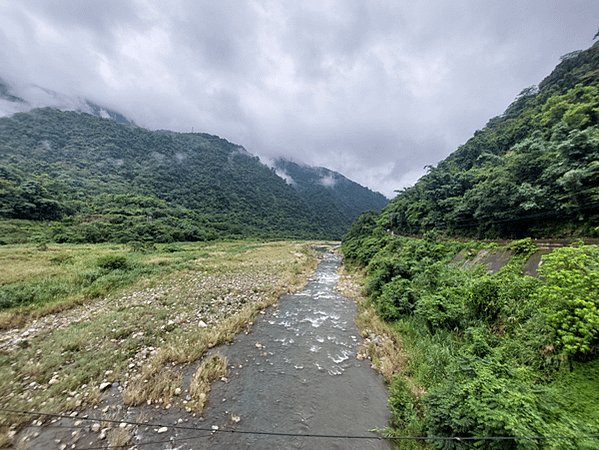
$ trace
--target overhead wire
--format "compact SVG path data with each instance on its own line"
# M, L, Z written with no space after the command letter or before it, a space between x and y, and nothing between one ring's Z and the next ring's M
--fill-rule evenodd
M440 226L446 226L469 227L475 226L481 223L488 222L494 224L529 221L535 219L541 219L551 217L557 218L560 214L561 210L557 210L553 211L542 211L529 213L509 218L495 218L490 214L480 215L476 217L453 220L441 219L436 223L431 224L433 227L438 224ZM584 212L595 208L599 208L599 201L592 201L581 206L569 208L569 209L566 213L570 215L577 212Z
M337 439L393 440L445 441L455 441L467 443L463 441L490 441L513 440L569 440L592 439L599 438L599 434L595 435L575 436L370 436L314 434L302 434L281 432L251 431L237 430L222 428L208 428L150 423L144 423L122 420L99 418L79 417L53 413L45 413L34 411L28 411L0 408L0 412L38 416L46 416L64 419L81 420L97 422L125 424L134 426L176 429L190 431L199 431L212 433L232 433L248 435L254 435L288 437L320 438ZM177 440L185 440L199 438L208 436L209 435L186 438L177 438Z

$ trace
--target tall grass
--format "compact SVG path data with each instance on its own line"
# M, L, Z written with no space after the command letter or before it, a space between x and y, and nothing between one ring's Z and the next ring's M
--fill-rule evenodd
M165 274L180 270L189 270L194 268L193 259L201 252L202 245L185 246L188 251L182 255L167 251L156 250L144 253L131 251L127 247L104 244L94 245L63 245L57 244L40 251L34 246L18 245L0 246L0 329L22 325L28 316L41 316L77 306L87 301L107 296L119 290L132 286L142 279L156 279Z
M179 244L183 251L157 250L148 253L132 252L123 247L110 245L53 246L42 252L31 246L0 246L0 269L0 282L3 289L14 298L22 298L20 306L7 309L0 315L3 328L12 328L22 323L53 321L55 317L46 315L59 312L73 322L21 340L18 347L0 353L0 403L6 408L56 413L70 410L84 403L92 406L100 401L102 394L98 388L101 382L119 381L129 404L148 400L166 405L180 381L175 365L198 361L211 348L230 340L251 321L259 310L277 301L280 295L300 289L317 262L304 242L274 242L248 245L237 243ZM247 291L258 296L204 329L191 322L199 320L197 313L219 297L244 295ZM21 416L2 416L0 420L0 441L11 425L23 426L28 419ZM25 271L19 280L9 261L17 266L38 265L36 270ZM136 380L152 387L142 393ZM140 359L141 349L155 349ZM211 288L202 287L203 280L212 283ZM241 290L234 286L240 280L244 282Z

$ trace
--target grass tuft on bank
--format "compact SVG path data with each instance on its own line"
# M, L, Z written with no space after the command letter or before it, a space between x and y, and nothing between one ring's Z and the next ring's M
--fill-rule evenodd
M236 243L178 244L177 252L167 247L144 252L132 252L123 246L105 245L56 245L41 251L34 246L0 246L0 268L12 268L6 271L0 269L0 281L5 294L18 285L35 293L32 300L7 308L1 313L0 348L0 404L3 408L54 413L97 406L104 394L99 387L104 383L120 382L126 403L132 404L150 401L164 406L173 401L174 392L180 384L180 366L200 360L210 348L232 340L235 334L247 327L259 311L276 302L280 295L302 289L308 274L318 265L310 242L297 241ZM9 431L19 429L28 423L30 417L12 414L0 416L0 435L10 444ZM59 285L56 295L48 296L46 286ZM152 387L144 390L138 387L145 384Z

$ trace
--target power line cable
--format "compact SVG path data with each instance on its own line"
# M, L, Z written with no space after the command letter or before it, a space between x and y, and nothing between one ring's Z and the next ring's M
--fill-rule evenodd
M571 216L577 212L582 212L599 207L599 201L587 203L584 205L564 210L560 210L542 211L534 213L520 215L509 218L494 218L491 214L481 215L476 217L453 220L442 218L436 222L441 226L462 226L469 227L478 225L482 223L489 222L497 224L513 222L522 222L537 219L552 217L558 218L559 215L565 213L565 215ZM513 210L505 210L502 212L506 213ZM430 224L434 227L435 223Z
M367 436L345 435L305 434L288 433L282 432L248 431L217 428L219 429L174 425L142 423L120 420L76 417L78 420L82 420L98 422L125 424L136 426L178 429L192 431L200 431L212 433L218 432L225 433L287 437L299 437L341 439L396 440L445 441L456 441L466 443L463 441L491 441L514 440L568 440L591 439L599 438L599 434L595 435L577 436L462 436ZM11 413L53 417L70 419L75 420L73 416L51 413L44 413L33 411L26 411L0 408L0 411Z

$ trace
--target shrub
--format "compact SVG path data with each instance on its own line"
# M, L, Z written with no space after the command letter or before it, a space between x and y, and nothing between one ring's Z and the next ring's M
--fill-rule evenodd
M513 250L516 255L530 255L536 252L537 248L532 242L530 237L520 240L514 241L507 247L512 250Z
M558 405L547 388L535 386L535 390L522 380L517 370L490 356L483 358L461 355L452 366L450 375L444 383L430 392L424 400L427 411L428 432L430 436L453 437L513 437L555 435L555 427L565 428L566 424L558 409ZM433 441L434 448L446 450L474 448L497 449L536 449L541 448L535 440L521 439L492 440L470 441L449 440ZM570 441L559 441L560 448L575 448Z
M469 294L467 298L467 304L478 318L492 322L496 320L501 310L501 300L500 295L503 282L499 277L491 276L484 276L473 281L469 287Z
M554 332L557 345L566 355L577 356L591 353L599 337L599 250L593 246L582 246L580 247L566 247L556 250L542 259L544 263L539 269L540 275L545 279L545 283L539 287L536 295L546 314L548 327Z
M382 319L388 321L393 321L398 319L402 316L412 314L416 306L418 298L416 291L411 288L411 283L407 280L400 277L395 277L392 282L383 285L381 295L375 300L375 304Z
M128 263L127 258L123 255L107 255L102 257L98 258L97 262L97 266L107 271L120 270L124 270L128 268Z
M457 297L452 295L444 296L437 294L429 294L422 297L419 301L415 310L415 314L424 320L427 324L431 333L434 333L437 329L442 328L449 330L459 329L464 317L464 308L461 300Z
M375 258L368 267L369 272L374 273L366 287L366 291L375 298L380 295L384 285L390 282L397 277L408 279L411 279L411 272L405 260L391 256L381 256Z
M135 252L139 252L143 251L144 245L142 242L135 240L127 242L127 244L131 249L131 250Z

